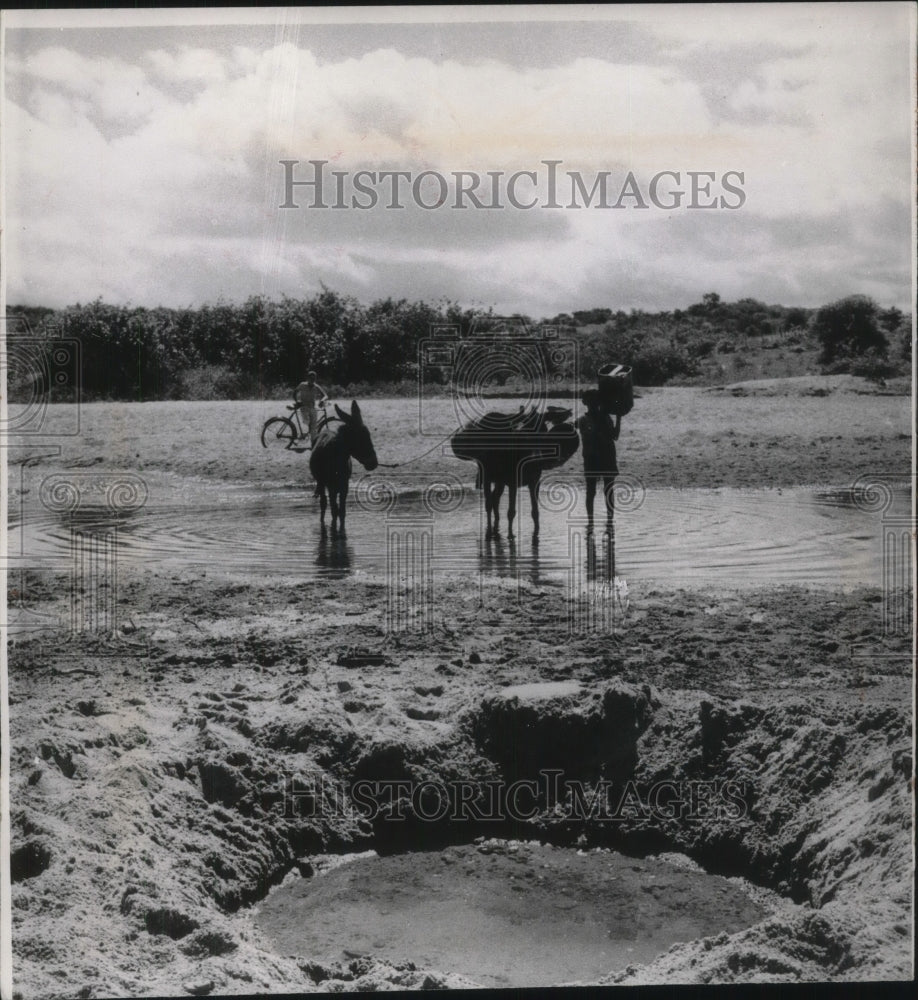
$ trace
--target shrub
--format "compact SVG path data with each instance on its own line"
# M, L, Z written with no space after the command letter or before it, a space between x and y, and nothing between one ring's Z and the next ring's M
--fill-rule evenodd
M887 350L887 340L879 325L877 304L871 299L862 295L853 295L822 307L817 313L813 323L813 331L822 347L820 360L825 366L844 356L851 358L873 351L884 357Z
M806 309L798 307L791 307L787 312L784 320L783 329L787 331L807 325L808 314Z
M907 327L902 331L901 342L901 352L904 360L908 362L912 361L912 355L913 333L910 322Z
M710 356L713 352L715 348L715 340L706 338L692 342L687 345L687 350L690 356L694 358L702 358Z
M644 386L661 386L672 378L679 376L691 376L697 373L697 363L688 354L671 343L650 340L643 343L631 360L634 383Z
M850 374L881 383L884 379L898 375L898 367L877 352L869 351L858 357L850 360Z
M171 396L175 399L202 400L207 401L265 398L265 387L259 385L254 377L244 373L233 372L227 365L205 364L187 370L181 373L173 386Z

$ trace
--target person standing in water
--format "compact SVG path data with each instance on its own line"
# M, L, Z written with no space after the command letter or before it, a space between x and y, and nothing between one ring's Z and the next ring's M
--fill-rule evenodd
M584 470L586 483L586 507L589 531L593 529L595 495L598 484L602 481L607 513L607 521L610 526L614 515L614 500L613 493L615 478L618 473L616 450L616 443L620 432L620 416L611 417L603 408L599 391L594 388L583 393L583 399L588 411L578 420L577 425L581 438Z

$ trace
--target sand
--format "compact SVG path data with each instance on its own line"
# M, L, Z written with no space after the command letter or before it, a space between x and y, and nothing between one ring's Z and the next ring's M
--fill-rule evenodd
M570 635L565 597L552 589L446 583L437 590L438 620L432 632L385 632L386 586L352 576L338 586L200 568L173 572L134 566L117 580L118 628L111 632L50 630L20 635L10 646L14 981L21 998L268 992L474 985L476 972L366 954L337 960L288 954L258 928L251 909L284 879L313 879L309 858L372 849L392 856L419 847L465 846L482 836L642 855L676 851L711 870L778 894L788 905L741 929L725 930L586 978L615 983L728 982L899 979L911 976L911 638L884 631L883 602L896 597L873 588L748 588L739 593L634 585L611 631ZM856 380L783 388L768 395L687 389L645 392L623 431L620 464L651 485L849 484L864 472L901 473L909 468L908 398L862 394ZM95 404L84 408L81 437L11 454L10 496L27 496L47 474L77 469L148 469L236 482L306 481L294 458L268 456L257 442L257 425L274 404ZM557 766L589 796L603 780L645 796L665 782L696 799L683 808L624 811L610 822L539 798L533 815L501 825L425 822L414 813L362 815L341 805L356 780L458 783L474 788L532 778ZM21 569L13 598L22 613L66 622L71 599L67 569ZM409 458L423 441L407 430L404 401L371 401L364 409L381 455ZM340 789L309 805L298 789ZM723 808L727 781L743 808Z

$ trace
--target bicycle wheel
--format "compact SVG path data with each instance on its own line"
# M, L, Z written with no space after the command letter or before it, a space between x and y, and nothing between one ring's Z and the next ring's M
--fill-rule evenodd
M291 448L297 439L297 430L294 424L290 419L282 417L269 418L263 426L261 434L261 441L264 447L276 450L285 450Z

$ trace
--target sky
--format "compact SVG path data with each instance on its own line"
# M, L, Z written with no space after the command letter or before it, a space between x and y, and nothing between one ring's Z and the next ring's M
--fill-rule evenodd
M3 275L8 303L55 306L91 301L181 307L264 296L311 296L324 285L366 303L385 297L451 301L538 317L596 307L659 310L685 307L712 290L729 300L748 297L786 305L817 306L855 292L910 311L912 298L912 66L914 6L906 3L535 8L162 11L143 19L113 12L12 12L4 15L2 135L4 218ZM284 160L297 161L290 178L310 179L310 160L326 160L326 203L341 182L343 209L318 209L307 186L293 188L295 208L287 208ZM378 201L372 208L352 207L357 171L407 171L398 209L389 207L389 181L374 184ZM569 174L578 173L588 188L605 175L608 209L574 195ZM479 174L478 200L456 209L455 171ZM499 178L496 210L486 206L490 172ZM547 161L558 161L555 200L551 201ZM691 172L702 186L694 201L711 209L691 208ZM518 171L515 204L508 201L507 178ZM438 173L448 184L445 203L439 201ZM656 204L650 200L649 183L659 174Z

